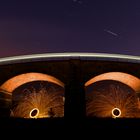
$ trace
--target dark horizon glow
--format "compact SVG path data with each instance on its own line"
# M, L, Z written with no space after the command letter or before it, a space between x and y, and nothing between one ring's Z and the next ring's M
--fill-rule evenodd
M33 1L15 2L9 0L9 1L0 2L0 57L19 55L40 53L55 52L83 52L106 53L125 54L136 55L140 55L140 2L131 0L127 1L117 0L112 1L110 0L106 1L102 0L55 0L38 1L38 2Z

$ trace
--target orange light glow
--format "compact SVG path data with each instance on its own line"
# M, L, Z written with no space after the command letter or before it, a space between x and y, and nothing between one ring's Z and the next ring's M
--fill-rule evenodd
M63 98L64 97L60 96L60 92L56 92L56 90L54 89L51 90L51 95L50 92L45 88L41 88L40 90L32 89L31 91L27 90L26 93L21 92L25 95L21 97L23 98L19 100L14 104L13 105L12 109L11 107L11 112L10 116L12 117L19 118L28 118L26 119L33 118L40 118L57 117L63 117L64 115L64 105Z

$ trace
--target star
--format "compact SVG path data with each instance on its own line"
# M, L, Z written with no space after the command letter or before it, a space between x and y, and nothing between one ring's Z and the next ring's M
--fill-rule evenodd
M73 2L80 4L82 4L84 2L80 0L73 0Z
M79 5L80 4L84 3L82 1L78 1Z

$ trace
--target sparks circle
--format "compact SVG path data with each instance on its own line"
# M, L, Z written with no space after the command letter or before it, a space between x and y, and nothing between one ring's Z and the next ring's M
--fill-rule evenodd
M37 118L39 114L39 109L37 108L35 108L31 110L29 115L31 119L32 118Z
M117 118L121 116L121 110L118 108L113 108L112 110L112 114L113 118Z

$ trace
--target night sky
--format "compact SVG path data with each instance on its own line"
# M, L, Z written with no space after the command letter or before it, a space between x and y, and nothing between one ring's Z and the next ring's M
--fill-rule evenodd
M0 1L0 57L19 55L40 53L55 52L89 52L127 54L136 55L140 55L140 1L132 0L66 0L60 0L30 1L16 1L11 0L7 1Z

